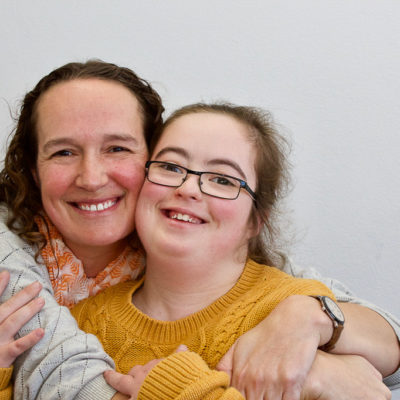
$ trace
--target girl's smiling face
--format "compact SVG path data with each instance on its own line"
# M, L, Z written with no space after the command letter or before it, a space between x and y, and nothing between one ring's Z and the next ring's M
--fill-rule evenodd
M237 200L229 200L212 197L200 191L198 176L189 174L185 182L180 187L176 188L157 185L146 180L139 197L136 215L136 226L143 244L149 256L196 257L200 260L205 257L214 261L225 261L244 262L247 255L248 239L254 235L254 230L249 221L253 201L248 192L241 189ZM253 190L256 186L256 175L254 165L255 150L248 138L247 127L232 117L220 113L208 112L199 112L179 117L166 127L153 152L152 160L170 162L197 171L207 171L230 175L245 180Z

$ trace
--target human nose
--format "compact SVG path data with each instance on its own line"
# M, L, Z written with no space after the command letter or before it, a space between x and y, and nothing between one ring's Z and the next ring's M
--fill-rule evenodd
M108 179L107 172L105 166L100 160L93 156L90 156L83 158L80 164L78 174L76 180L76 184L77 186L89 191L94 191L100 188L106 184Z
M195 175L189 173L183 182L180 186L176 188L176 194L180 196L193 198L194 199L198 199L201 197L202 193L200 187L200 176Z

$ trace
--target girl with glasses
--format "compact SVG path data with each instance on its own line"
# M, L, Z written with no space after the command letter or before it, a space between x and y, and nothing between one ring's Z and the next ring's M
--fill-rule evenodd
M111 371L107 378L118 390L138 399L243 399L281 399L276 387L258 386L252 393L229 387L229 376L214 369L237 339L262 320L282 302L292 297L298 297L313 310L308 323L297 327L298 343L292 344L307 349L303 366L308 372L320 346L340 354L361 354L380 367L382 356L353 341L351 326L343 337L339 334L343 329L343 316L338 309L340 328L324 313L317 296L326 296L335 306L333 293L319 282L292 278L272 266L278 259L272 245L274 237L273 216L286 184L287 176L285 143L266 116L256 109L225 104L217 105L196 104L179 110L168 119L163 129L152 143L151 161L146 164L146 178L139 197L136 212L136 228L147 255L145 273L142 278L119 284L77 305L72 311L82 329L95 334L101 341L107 353L113 357L118 371L126 375L133 365L146 365L143 370L136 366L127 377ZM301 386L292 388L291 395L300 398ZM188 346L189 351L173 352L181 344ZM322 395L311 392L309 399Z
M161 133L163 107L159 96L148 83L128 69L97 60L84 63L69 63L50 72L24 97L15 129L10 139L0 180L0 398L11 398L12 388L7 385L13 376L15 399L37 398L56 399L117 399L120 395L106 383L102 372L115 366L97 339L78 328L67 307L120 282L138 277L143 265L143 252L135 239L135 211L138 193L145 179L145 166L152 137ZM221 239L215 231L208 231L207 235L198 237L197 246L213 253L221 252L234 240L238 244L240 228L244 224L232 204L250 201L252 210L249 223L255 233L259 227L264 238L252 234L248 244L248 255L256 262L277 266L293 275L322 278L310 269L301 269L273 251L275 196L279 197L279 180L286 181L274 168L283 164L275 157L281 153L263 148L255 133L263 129L254 118L246 120L247 110L240 118L256 130L251 130L257 155L255 163L259 181L256 186L240 162L227 158L202 166L190 165L185 158L166 160L159 154L157 159L163 169L179 173L182 184L176 189L165 186L165 178L156 187L179 192L192 186L203 195L222 202L209 227L225 226L232 235ZM275 385L285 392L304 380L314 354L302 346L303 328L315 308L315 302L304 304L306 296L291 296L276 307L264 321L242 336L220 362L219 368L232 371L232 384L249 394L254 387ZM386 312L355 297L339 283L326 278L339 300L365 305L345 304L347 332L358 326L358 337L379 353L388 355L381 369L386 375L392 371L399 344L392 328L398 332L400 324ZM364 359L346 359L318 353L308 376L312 385L322 381L332 398L339 398L344 389L355 387L358 391L382 385L374 370L366 368ZM195 223L208 216L200 213L197 220L183 209L169 216L171 220ZM277 193L260 193L256 187L277 188ZM354 384L354 370L364 377L358 386ZM211 233L217 235L214 247L209 239ZM271 168L259 175L267 161ZM155 179L150 165L147 179ZM400 381L398 375L388 382L395 384ZM230 144L229 140L217 146L222 149ZM33 300L39 292L45 301ZM211 138L208 147L217 147ZM243 267L236 263L236 274ZM274 354L276 347L285 350Z

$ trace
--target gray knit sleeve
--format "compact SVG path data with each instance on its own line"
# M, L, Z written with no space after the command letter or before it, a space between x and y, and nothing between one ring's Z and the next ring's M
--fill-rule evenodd
M322 277L319 272L312 268L302 268L295 264L286 255L281 254L283 262L279 269L295 277L318 280L323 283L331 289L338 301L358 304L371 309L375 311L388 321L394 330L400 342L400 321L390 313L373 304L355 296L352 291L339 281L337 280L326 277ZM400 387L400 367L395 373L385 378L384 383L392 390Z
M111 358L106 354L97 338L78 329L76 322L66 307L59 306L53 296L53 292L46 268L41 264L34 261L34 250L6 227L2 218L0 222L0 271L5 269L9 271L11 276L10 282L6 290L0 299L1 304L22 288L35 281L40 281L44 287L40 294L45 300L45 307L19 331L18 336L23 336L34 329L40 327L44 328L45 335L40 342L17 359L14 365L14 400L44 399L48 400L57 399L109 400L116 392L104 381L103 372L115 366ZM1 217L5 215L0 213Z

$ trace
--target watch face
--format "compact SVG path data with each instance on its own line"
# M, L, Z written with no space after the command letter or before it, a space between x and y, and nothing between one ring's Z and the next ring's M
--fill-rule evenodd
M337 304L333 300L328 297L324 297L324 300L326 307L328 310L334 317L339 323L344 323L344 316L341 310Z

